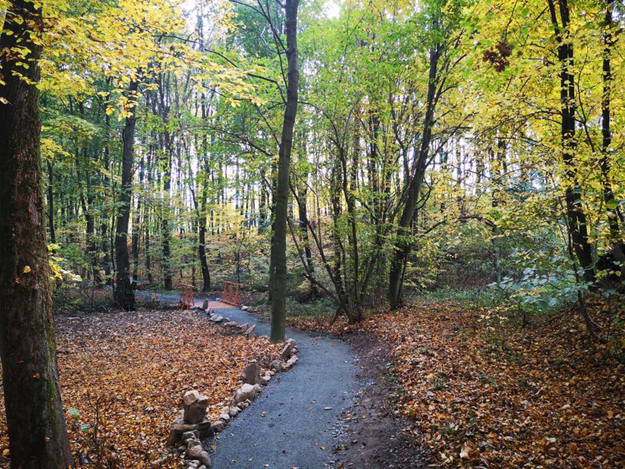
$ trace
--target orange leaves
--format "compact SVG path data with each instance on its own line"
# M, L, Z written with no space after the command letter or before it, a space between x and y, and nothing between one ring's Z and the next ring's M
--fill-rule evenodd
M623 323L625 312L606 311L602 304L593 305L594 319L601 323L603 335L595 344L586 340L584 328L576 315L545 319L527 328L497 324L490 327L479 320L484 311L450 302L414 304L395 314L384 313L372 315L361 325L344 330L374 331L392 350L394 379L397 389L398 410L413 423L408 433L415 436L415 443L429 450L433 464L448 467L468 467L475 466L495 468L538 467L560 468L617 467L625 466L625 411L625 364L612 349L625 332L614 325ZM305 326L313 329L316 325L309 321Z
M572 318L549 331L541 325L530 331L510 326L488 331L486 327L478 324L479 312L466 310L455 304L414 305L398 314L372 318L363 328L373 329L393 347L398 384L407 390L400 398L402 411L414 422L415 428L436 459L452 466L483 463L491 467L515 467L522 464L531 467L587 467L601 460L604 465L617 466L625 461L624 441L625 419L609 419L618 412L625 396L624 380L615 379L615 372L622 374L624 365L596 350L586 349L582 335L570 323L577 324L577 318ZM598 363L593 355L599 353L604 363Z
M221 409L231 398L243 367L251 360L270 360L280 349L261 338L246 338L240 335L227 335L224 329L214 326L195 312L163 312L123 313L84 317L59 317L56 324L61 384L73 453L82 465L102 459L108 461L111 467L141 467L178 468L179 462L166 446L169 426L180 409L183 392L194 387L210 397L209 415L213 420L219 416ZM0 467L9 467L6 424L3 411L0 416Z

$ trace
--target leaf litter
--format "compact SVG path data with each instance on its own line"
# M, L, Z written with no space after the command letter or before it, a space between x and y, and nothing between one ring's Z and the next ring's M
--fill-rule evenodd
M265 337L245 337L240 334L229 333L228 329L213 325L197 313L177 311L152 311L75 317L61 316L56 318L57 349L62 393L72 451L78 467L127 468L179 468L180 457L166 445L170 425L181 408L181 398L185 391L195 388L209 397L208 417L216 420L240 383L241 372L250 360L258 360L262 367L279 356L279 346L270 344ZM10 458L5 414L3 405L0 412L0 467L9 468ZM0 388L0 398L5 399Z

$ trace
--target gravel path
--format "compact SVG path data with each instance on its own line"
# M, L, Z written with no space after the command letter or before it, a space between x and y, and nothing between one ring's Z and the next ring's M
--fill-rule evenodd
M350 345L325 335L313 334L287 329L286 334L295 340L300 351L298 362L290 371L276 375L253 404L236 418L214 441L217 448L212 456L214 469L260 469L264 468L287 469L316 469L334 466L332 449L342 434L340 415L353 405L358 385L356 379L357 367ZM256 334L269 336L270 326L251 315L236 308L217 308L211 305L217 313L239 323L256 324ZM170 295L159 295L159 299L166 301L177 301L177 297Z

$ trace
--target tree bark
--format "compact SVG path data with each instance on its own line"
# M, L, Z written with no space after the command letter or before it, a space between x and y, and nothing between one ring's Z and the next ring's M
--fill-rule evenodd
M109 209L105 209L101 215L100 223L101 245L101 251L103 252L102 267L105 273L105 281L107 285L113 285L113 280L111 277L111 261L112 257L110 254L109 230L108 225L111 219L109 213ZM110 149L108 143L105 143L103 154L103 165L106 173L103 177L103 183L104 191L108 192L111 186L111 182L108 176L110 167ZM110 119L108 113L105 116L105 126L108 130L110 123Z
M286 52L288 64L287 81L287 94L278 160L278 173L272 243L271 249L272 297L271 341L275 343L283 340L285 332L286 306L286 285L287 267L286 246L287 224L288 200L290 187L289 182L290 161L294 128L298 102L298 82L297 17L299 0L286 0L285 4L286 26Z
M437 44L430 51L429 77L426 110L423 126L420 148L416 156L415 166L407 188L407 197L399 223L395 251L390 268L389 285L389 301L391 309L396 309L401 303L401 299L404 271L411 248L410 235L421 187L427 166L433 127L439 67L438 65L441 54L441 45Z
M166 168L163 177L163 199L161 225L161 234L162 240L161 247L163 259L162 261L163 267L164 289L168 291L173 289L172 267L171 258L171 234L169 224L169 219L171 212L170 194L173 159L173 152L170 132L166 130L163 134L163 147L167 160ZM163 117L166 123L167 116Z
M48 188L47 186L48 204L47 208L48 210L48 214L49 234L51 243L56 243L56 238L54 220L54 196L53 185L54 177L53 166L51 162L47 159L48 179Z
M132 273L132 285L136 290L138 283L139 257L140 245L139 247L140 240L141 210L142 208L141 199L139 198L136 205L135 214L133 218L132 233L132 256L133 260ZM143 157L140 162L139 181L140 185L143 186L145 170L145 160Z
M58 374L52 312L52 298L46 240L42 187L42 164L40 154L40 121L38 103L39 92L36 86L40 74L38 63L42 46L32 42L44 28L40 9L32 1L14 0L9 4L3 33L0 37L0 50L12 50L16 47L28 49L28 69L5 56L0 63L0 74L5 83L0 89L1 96L9 103L0 103L0 257L0 354L2 362L5 405L11 456L11 469L66 469L73 466L63 411ZM13 72L21 73L28 81L22 79Z
M299 227L301 234L304 247L306 264L305 266L310 276L314 276L314 265L312 257L312 253L309 235L309 223L307 212L307 198L308 190L307 186L304 184L300 186L298 196ZM319 293L316 284L312 280L310 283L310 296L314 297Z
M588 238L588 229L586 216L583 210L581 188L577 179L578 170L575 159L576 145L576 122L575 118L576 108L575 85L575 75L572 69L574 63L573 46L569 37L570 19L569 15L568 0L558 0L561 25L558 20L554 0L548 0L551 19L558 45L557 49L560 66L560 89L562 157L565 164L567 181L565 192L567 224L570 231L574 250L578 261L583 270L583 278L585 282L594 283L595 274L592 251Z
M82 178L81 171L83 163L85 167L84 172L86 187L82 188L82 184L79 185L80 193L80 200L86 224L86 238L88 259L91 269L91 276L94 283L100 283L101 279L99 274L100 268L98 261L98 256L95 229L95 220L91 209L94 204L94 197L91 185L90 171L87 153L87 149L83 147L82 160L77 150L76 157L76 162L77 178L80 182Z
M132 108L131 114L126 119L122 137L123 142L122 165L122 188L120 198L120 205L116 223L115 252L117 272L117 278L115 296L117 302L125 311L132 311L136 308L134 292L130 280L130 265L128 249L128 231L131 206L132 184L132 171L134 156L134 143L136 119L135 108ZM128 99L135 101L139 82L132 80L128 89Z
M204 161L204 177L201 179L202 183L202 193L200 207L196 206L196 210L202 209L200 213L198 210L198 252L200 260L203 284L202 288L202 292L209 292L211 288L211 278L207 260L206 249L207 215L208 184L209 184L211 170L210 170L208 150L208 140L206 134L202 141L202 154ZM204 94L201 95L201 117L204 122L207 118L208 114L206 98Z
M613 31L613 13L615 0L606 0L606 5L604 21L603 46L603 61L602 65L603 77L602 110L602 150L601 166L604 201L606 205L606 213L609 229L609 243L612 257L621 262L625 257L625 246L621 238L621 232L619 222L619 210L615 200L610 175L612 150L611 113L611 100L613 80L611 59L615 43L617 39ZM614 270L618 268L614 262L608 262L608 270ZM625 274L625 264L620 267L621 274Z

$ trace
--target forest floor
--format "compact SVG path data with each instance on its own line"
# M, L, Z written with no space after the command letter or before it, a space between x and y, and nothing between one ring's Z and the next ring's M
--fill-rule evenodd
M625 305L602 301L588 304L601 332L591 341L575 309L523 321L501 309L462 301L415 301L394 314L382 309L370 312L363 323L351 326L340 320L330 328L327 312L304 306L301 310L312 314L290 314L287 335L297 340L301 353L297 366L272 380L258 400L210 443L214 467L382 468L463 467L509 468L524 467L564 468L625 467L625 338L619 325L625 321ZM60 373L73 451L83 462L99 453L121 467L179 467L176 454L166 447L167 428L179 410L182 392L194 388L210 396L210 416L215 419L239 383L240 372L250 359L266 363L277 355L279 349L263 337L245 338L213 325L197 313L167 311L56 316ZM268 334L269 324L237 308L217 311L235 321L257 325L257 334ZM0 468L9 467L9 456L4 413L0 411ZM266 308L254 307L258 316L267 317ZM176 295L164 296L160 299L175 302ZM101 436L94 439L96 422Z
M109 465L99 467L129 467L180 468L179 455L166 446L169 426L182 406L182 396L186 390L196 389L210 397L209 415L213 421L220 415L222 406L227 405L240 382L240 373L250 360L255 359L267 364L279 355L279 346L271 345L267 339L258 337L247 338L216 326L196 312L169 311L96 314L73 316L62 315L55 318L60 379L73 454L84 467L94 467L99 454ZM0 407L0 467L9 468L10 460L4 406Z
M367 345L358 349L361 357L368 353L379 363L387 353L388 364L378 372L377 386L370 391L373 396L386 394L386 414L395 413L410 423L394 434L398 453L408 455L420 447L422 451L408 467L481 467L496 468L541 467L550 468L625 467L625 338L619 325L625 321L625 305L599 301L588 304L600 331L593 340L589 337L578 312L571 309L555 315L529 318L523 326L521 320L500 309L453 301L417 301L394 313L383 310L370 312L364 322L353 327L339 321L330 328L327 316L311 315L289 318L290 325L299 329L331 332L353 343L363 342Z

